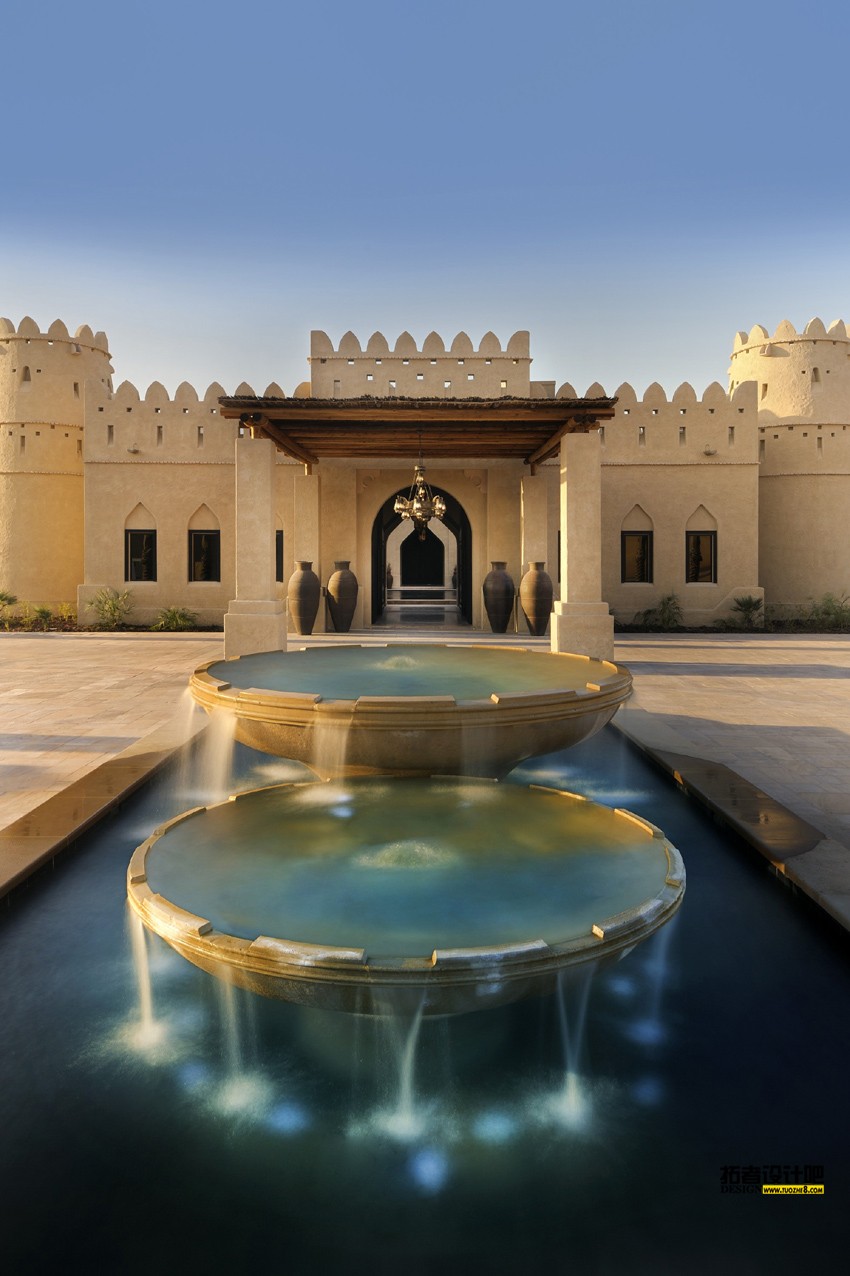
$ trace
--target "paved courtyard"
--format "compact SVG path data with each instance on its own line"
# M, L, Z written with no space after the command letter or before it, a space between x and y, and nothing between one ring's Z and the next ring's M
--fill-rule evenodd
M191 669L221 653L221 638L215 635L1 633L0 638L0 830L161 726L176 713Z
M831 837L850 848L850 639L846 636L759 635L665 635L622 635L617 644L617 659L628 665L634 676L635 693L622 714L646 742L715 760L735 770Z

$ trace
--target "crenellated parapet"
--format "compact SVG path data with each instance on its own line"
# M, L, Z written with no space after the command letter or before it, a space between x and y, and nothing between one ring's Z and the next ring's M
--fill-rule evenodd
M29 344L33 341L43 340L51 345L64 343L72 345L78 354L82 348L97 350L108 355L108 341L105 333L101 331L95 332L86 324L80 325L72 336L63 322L57 318L46 331L42 332L31 317L25 316L16 329L12 321L6 318L0 318L0 340Z
M466 332L458 333L448 347L438 333L430 332L419 349L410 332L402 332L392 348L383 333L375 332L363 347L353 332L344 333L337 348L325 332L316 330L311 333L311 384L313 397L326 399L374 396L383 397L466 398L527 397L531 395L529 333L523 330L515 332L504 347L493 332L486 333L476 348ZM548 383L537 383L544 388L541 397L549 397Z
M651 384L640 399L631 384L624 383L615 391L616 403L614 419L606 423L603 432L603 465L705 465L752 464L757 461L757 405L755 387L746 383L729 395L718 382L710 384L700 399L691 385L685 381L669 397L658 383ZM587 390L587 398L604 393L598 385ZM565 386L558 391L559 396L569 397L573 387Z
M810 423L824 425L850 423L850 331L845 321L837 320L827 327L820 318L814 318L799 333L787 319L779 324L772 336L762 325L755 325L748 334L742 331L736 334L729 372L730 389L735 390L748 380L757 385L759 419L762 426Z
M84 453L86 463L232 465L234 460L234 442L240 432L239 422L225 420L220 413L219 399L228 393L215 381L201 395L189 382L180 383L172 398L161 383L153 382L142 395L133 383L124 381L111 394L104 389L92 388L87 405ZM285 397L277 383L271 383L263 392L263 397ZM236 390L237 395L255 395L255 390L244 381Z
M233 463L233 445L238 432L238 423L226 421L220 416L218 399L226 393L220 384L212 383L201 396L187 381L178 386L172 399L161 382L153 382L142 395L134 384L124 381L111 395L105 390L92 392L88 399L84 449L86 463L209 464Z
M18 426L36 423L40 425L66 425L81 429L83 424L86 387L91 382L111 390L112 370L106 335L102 332L95 333L88 325L81 325L72 336L63 322L57 319L45 332L28 316L17 327L8 319L0 317L0 422Z

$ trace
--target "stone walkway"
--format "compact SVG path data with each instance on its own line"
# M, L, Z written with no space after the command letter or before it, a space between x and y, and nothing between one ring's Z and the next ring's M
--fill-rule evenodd
M616 725L753 844L792 882L850 930L850 640L847 636L759 635L670 635L621 635L616 658L629 666L634 676L635 694L618 715ZM749 782L745 789L737 782L738 776ZM712 769L704 761L720 764Z
M746 834L784 873L850 929L850 639L844 636L720 635L620 635L615 656L635 675L635 695L617 716L616 725L718 813ZM193 667L221 655L221 636L190 634L0 634L0 894L4 861L22 857L22 836L39 843L39 863L49 852L52 829L65 818L65 808L95 818L117 799L125 777L138 784L180 738L179 702ZM348 636L347 641L372 643L430 641L493 642L493 635L443 629L413 631L406 625L404 631L376 630ZM546 649L548 641L507 634L500 643ZM28 819L52 797L50 821ZM339 640L323 634L310 641L322 646ZM5 876L10 885L21 878L20 866Z
M619 635L616 658L632 669L636 692L620 716L633 721L644 742L720 761L850 848L850 640L847 636L759 635L672 635Z
M216 635L0 633L0 830L164 724L175 714L192 668L221 654L221 639Z

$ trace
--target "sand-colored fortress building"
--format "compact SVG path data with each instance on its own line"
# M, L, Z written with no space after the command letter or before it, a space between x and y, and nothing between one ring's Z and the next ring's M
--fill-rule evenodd
M364 346L349 332L336 347L323 331L311 334L310 377L288 396L274 383L260 395L243 383L231 397L216 383L201 394L184 382L172 397L156 382L143 395L126 381L115 389L107 336L84 325L71 335L59 319L44 332L27 317L17 325L0 318L0 589L32 604L77 603L83 622L93 597L103 586L131 590L134 623L150 623L163 607L187 607L204 622L225 623L226 647L231 654L286 645L287 584L299 561L309 561L324 585L339 561L348 561L360 584L352 628L361 629L430 604L460 622L488 630L482 587L493 562L502 562L518 586L530 562L545 563L555 588L551 627L553 647L610 655L614 617L627 621L666 595L677 594L687 624L703 625L728 615L736 597L750 595L782 607L850 589L850 549L840 533L850 501L850 334L845 323L813 320L799 333L786 320L771 337L761 325L735 337L728 391L715 381L700 398L686 382L669 396L655 383L640 397L625 383L610 398L598 384L579 397L571 384L532 380L528 332L516 332L504 346L489 332L476 347L463 332L448 347L432 332L419 348L407 332L393 346L378 332ZM432 490L446 502L446 518L429 520L424 541L395 511L395 497L408 494L420 455ZM330 623L320 605L316 630Z

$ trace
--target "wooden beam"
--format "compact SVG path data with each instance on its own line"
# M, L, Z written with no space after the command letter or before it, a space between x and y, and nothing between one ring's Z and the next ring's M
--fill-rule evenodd
M248 424L260 429L269 438L273 441L278 449L307 465L311 466L318 463L318 457L302 445L294 441L275 423L271 421L263 414L252 414L246 418Z
M540 446L534 451L525 457L525 463L533 467L545 460L559 449L561 438L570 431L571 422L567 421L560 427Z
M567 433L575 432L586 433L596 425L598 418L594 416L583 415L579 417L572 418L556 431L540 446L536 450L525 457L525 463L533 467L553 455L559 448L562 437ZM608 416L613 415L613 411L604 415Z

